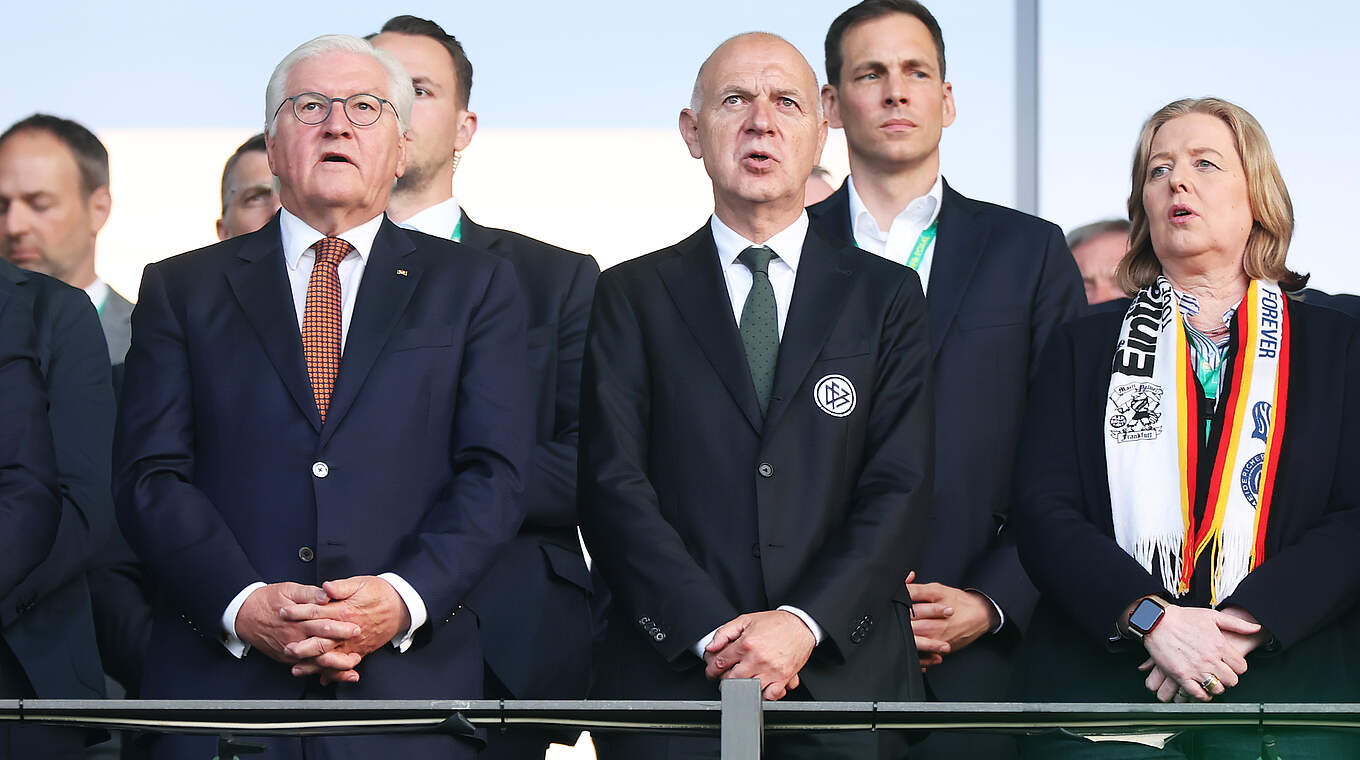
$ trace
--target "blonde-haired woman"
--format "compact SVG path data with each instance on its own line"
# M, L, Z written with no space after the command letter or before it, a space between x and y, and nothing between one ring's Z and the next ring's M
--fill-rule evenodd
M1360 427L1360 324L1339 313L1291 301L1284 295L1307 282L1284 262L1293 228L1292 204L1264 132L1250 113L1221 99L1171 102L1146 121L1135 153L1130 197L1131 249L1118 268L1121 284L1135 295L1124 313L1103 313L1068 325L1051 340L1032 397L1017 465L1016 527L1022 560L1041 593L1022 662L1023 698L1040 701L1188 701L1307 702L1360 700L1353 613L1360 591ZM1207 730L1182 734L1165 749L1049 736L1026 740L1023 754L1036 757L1256 757L1261 743L1255 731ZM1281 730L1280 755L1287 758L1355 756L1360 746L1355 737Z

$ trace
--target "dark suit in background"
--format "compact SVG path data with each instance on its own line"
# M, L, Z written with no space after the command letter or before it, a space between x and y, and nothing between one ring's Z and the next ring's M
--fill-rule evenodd
M1010 518L1012 466L1030 383L1037 369L1040 349L1058 325L1082 313L1086 306L1081 278L1059 227L1009 208L966 198L945 183L928 290L935 413L935 465L930 527L923 560L916 566L918 583L938 582L958 588L979 590L1000 606L1005 617L1003 630L986 635L927 671L926 683L935 698L945 701L1006 701L1013 658L1033 609L1037 594L1023 571L1007 524ZM813 226L829 238L853 245L848 186L844 184L830 198L809 208ZM920 749L946 758L971 751L980 757L1005 757L1011 741L982 735L944 734L930 737Z
M593 556L614 596L604 643L597 652L597 697L649 699L715 699L719 691L692 650L697 641L740 614L793 605L813 617L826 636L799 674L803 686L787 698L827 700L907 700L923 698L902 577L921 559L930 480L929 348L925 309L916 273L854 249L826 242L810 230L802 250L767 413L762 416L709 226L677 245L614 267L601 274L593 309L582 380L581 447L581 523ZM857 393L852 413L839 418L819 409L813 388L831 373L847 377ZM817 758L823 738L797 736L786 751Z
M403 230L384 220L368 256L325 425L321 423L308 376L276 218L260 231L147 266L136 311L118 431L118 502L125 533L157 584L151 649L142 684L143 698L294 699L305 696L347 699L449 699L481 696L483 663L476 621L460 607L520 522L520 489L531 449L532 411L526 367L523 300L510 263L470 248ZM306 583L394 571L419 592L430 616L405 654L386 644L363 659L358 684L325 687L254 651L237 660L220 644L222 615L230 600L253 581ZM358 758L396 751L409 758L472 756L468 744L433 736L325 738L269 742L278 757L307 757ZM198 736L158 740L152 757L210 756L213 741Z
M519 234L478 225L464 214L461 221L461 241L512 262L528 309L528 342L530 377L535 396L535 450L524 480L524 521L517 536L504 548L466 603L478 616L488 673L487 698L537 699L583 699L589 687L592 622L590 607L591 582L577 534L577 454L581 364L592 296L599 269L593 258L567 251ZM550 740L574 744L579 731L520 729L492 738L483 757L519 757L542 752Z
M49 403L48 414L61 494L61 515L56 537L43 561L0 601L0 620L4 641L29 683L27 696L48 699L90 699L104 696L103 677L95 641L86 571L94 552L106 542L113 520L110 486L110 456L114 409L107 350L94 308L84 293L44 275L18 270L5 263L2 276L12 285L10 308L25 310L36 331L36 351ZM79 757L86 735L78 729L47 728L15 735L14 757Z

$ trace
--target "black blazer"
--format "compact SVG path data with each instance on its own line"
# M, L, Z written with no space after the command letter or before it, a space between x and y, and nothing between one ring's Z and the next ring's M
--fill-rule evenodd
M1025 699L1064 701L1150 701L1156 698L1142 686L1143 675L1133 668L1147 656L1138 644L1107 646L1117 616L1138 596L1164 592L1160 583L1114 542L1102 420L1122 313L1104 313L1061 328L1047 350L1026 418L1016 477L1016 522L1022 559L1042 595L1025 649L1019 686ZM1240 684L1221 698L1236 701L1358 701L1360 684L1353 631L1348 638L1340 617L1353 612L1360 593L1360 563L1355 562L1355 547L1360 544L1360 380L1360 324L1333 310L1291 301L1292 339L1287 417L1266 540L1266 558L1222 604L1243 606L1280 640L1280 653L1254 652Z
M60 520L60 499L50 425L47 418L47 397L38 361L31 310L22 301L27 295L18 285L25 275L7 262L0 259L0 420L5 420L0 426L0 535L5 539L0 557L0 594L7 594L48 554ZM4 674L6 686L20 674ZM6 691L4 698L24 696Z
M533 439L522 296L510 263L465 246L402 230L385 219L368 256L326 422L319 419L308 376L276 218L259 231L148 266L143 278L119 413L116 449L119 514L126 536L150 572L159 592L142 688L144 698L297 698L308 683L257 652L236 660L220 643L221 615L232 598L252 581L316 583L354 575L396 571L421 594L430 619L406 654L385 645L364 659L360 683L335 689L340 699L474 698L480 694L483 665L475 620L459 606L520 522L519 494Z
M1081 278L1058 226L1015 210L966 198L945 184L928 291L936 422L936 452L932 516L924 558L917 568L920 581L981 590L1003 608L1007 626L996 636L986 636L928 671L926 681L939 697L952 700L996 700L1005 697L1010 663L1037 596L1021 567L1009 532L1011 471L1028 389L1035 372L1041 347L1058 325L1081 314L1086 305ZM853 244L848 185L844 184L832 197L808 209L815 226L829 238Z
M921 558L929 492L931 417L925 306L915 272L807 233L780 350L770 405L763 421L710 231L707 225L679 244L611 268L600 275L583 368L580 453L582 526L592 555L615 596L605 642L597 651L598 695L618 698L713 699L717 692L690 648L710 631L741 614L789 604L805 610L826 632L800 678L815 699L913 699L923 695L902 578ZM855 401L849 416L836 417L819 409L815 389L829 375L841 375L854 385Z
M512 262L528 308L529 363L535 396L535 450L524 484L525 518L518 535L506 546L466 603L478 616L486 662L514 696L523 699L584 699L589 684L592 629L589 595L592 588L577 533L577 453L581 363L592 296L600 268L592 257L570 252L516 233L480 226L464 214L461 223L461 241Z
M86 570L93 553L106 541L114 521L110 485L110 459L114 405L107 349L95 309L83 292L43 275L22 271L6 265L3 275L13 299L9 307L24 310L36 330L36 352L49 403L48 413L61 496L60 526L43 561L0 600L0 623L5 641L23 668L37 698L81 699L103 697L104 685L94 634Z

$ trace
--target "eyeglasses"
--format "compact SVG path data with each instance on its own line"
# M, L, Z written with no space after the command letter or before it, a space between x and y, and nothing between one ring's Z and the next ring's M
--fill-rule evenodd
M338 102L343 104L344 113L353 125L361 127L371 126L377 122L381 116L383 103L391 106L391 102L368 93L355 94L345 98L332 98L316 92L306 92L285 98L285 103L291 100L293 112L298 121L306 125L317 125L326 121L330 116L333 103ZM284 105L282 102L275 113L275 118Z

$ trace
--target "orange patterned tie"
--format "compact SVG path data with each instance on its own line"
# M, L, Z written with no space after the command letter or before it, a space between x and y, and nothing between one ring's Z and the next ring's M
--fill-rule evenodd
M320 417L324 423L341 361L342 298L338 272L338 264L354 247L340 238L326 237L314 244L315 260L308 285L301 332L306 363Z

